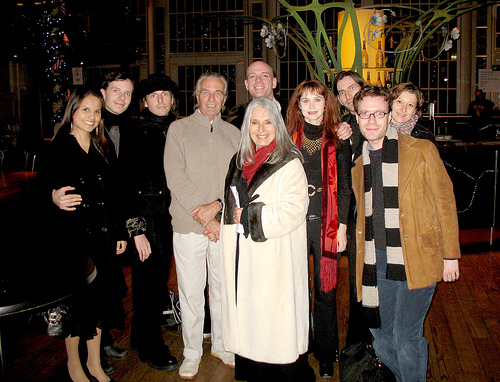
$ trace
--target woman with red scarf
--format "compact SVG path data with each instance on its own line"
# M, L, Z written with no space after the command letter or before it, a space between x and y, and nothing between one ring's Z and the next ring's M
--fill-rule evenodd
M261 382L272 381L304 382L315 381L315 376L307 358L309 324L306 215L309 199L307 193L307 180L302 164L302 156L290 138L276 103L266 98L257 98L248 105L242 127L240 147L230 164L226 179L224 207L221 226L222 258L221 295L223 315L223 343L226 350L236 354L236 380Z
M319 361L320 377L329 378L333 376L333 364L338 361L338 336L336 306L337 262L341 252L345 250L347 242L347 219L351 194L350 170L351 164L351 149L348 141L339 140L336 130L342 121L339 106L330 90L318 80L304 80L296 89L290 100L287 112L287 125L289 133L304 157L304 168L307 176L310 202L307 216L308 252L313 255L314 265L314 315L313 342L315 358Z

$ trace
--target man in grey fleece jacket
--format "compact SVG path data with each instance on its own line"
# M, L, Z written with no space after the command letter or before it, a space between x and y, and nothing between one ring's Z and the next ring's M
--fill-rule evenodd
M165 148L164 165L167 183L172 195L170 211L174 233L173 243L182 315L182 331L184 347L184 360L179 370L180 378L191 379L197 374L201 357L203 353L204 289L206 284L208 263L208 274L212 343L211 354L220 359L228 366L234 367L234 355L224 351L222 344L221 321L220 286L219 222L216 218L217 212L221 212L225 178L230 160L237 150L241 134L237 128L221 119L220 112L226 100L227 94L227 81L223 76L213 73L205 73L197 80L195 95L198 103L197 110L190 116L172 123L168 131Z

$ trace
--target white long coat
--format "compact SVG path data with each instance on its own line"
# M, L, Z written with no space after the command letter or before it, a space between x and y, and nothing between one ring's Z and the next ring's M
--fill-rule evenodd
M248 196L260 195L248 206L249 216L250 236L239 235L239 254L237 283L236 279L237 226L232 219L235 203L229 187L241 178L241 170L237 169L233 157L226 180L225 209L221 228L222 256L222 271L221 275L223 316L222 321L223 343L226 350L255 361L277 364L291 363L308 350L309 311L306 215L309 201L306 176L300 161L292 158L284 164L274 165L263 164L256 173L249 187Z

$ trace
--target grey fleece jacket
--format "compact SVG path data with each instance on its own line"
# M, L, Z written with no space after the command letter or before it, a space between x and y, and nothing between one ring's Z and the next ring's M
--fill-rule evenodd
M240 131L232 125L224 121L218 116L211 123L208 117L196 110L192 115L174 122L170 125L167 135L165 147L164 163L167 185L171 192L172 199L169 211L172 217L173 231L184 235L190 233L203 234L204 228L194 221L190 212L199 205L207 204L224 197L224 184L230 160L238 149L240 138Z

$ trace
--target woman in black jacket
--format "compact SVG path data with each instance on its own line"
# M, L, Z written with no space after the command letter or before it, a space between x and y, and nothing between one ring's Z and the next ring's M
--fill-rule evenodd
M53 242L59 258L65 259L61 277L71 278L75 283L76 291L74 299L68 336L65 340L68 357L68 368L71 379L76 382L90 381L83 370L79 357L78 348L80 337L86 340L88 352L87 367L91 375L101 382L111 381L102 369L100 361L101 320L107 320L114 328L123 326L124 313L121 299L122 287L121 270L113 268L111 257L124 252L126 248L124 218L120 226L119 207L118 203L120 199L114 171L114 164L109 155L101 118L103 100L99 94L87 88L77 88L71 95L60 128L51 143L45 159L39 172L39 178L46 192L46 200L52 199L51 208ZM93 280L85 279L85 265L90 259L98 273Z
M143 117L134 130L132 142L133 146L127 152L131 155L128 159L133 191L131 217L127 221L127 227L130 237L133 237L137 253L134 257L132 265L132 282L134 315L132 323L131 338L131 346L138 351L140 361L146 363L158 370L172 370L178 367L177 359L172 356L162 337L162 312L168 297L167 283L173 251L171 218L168 212L170 201L170 193L167 187L163 165L164 148L168 126L177 118L173 112L177 85L165 74L153 74L140 83L139 90L145 107Z

